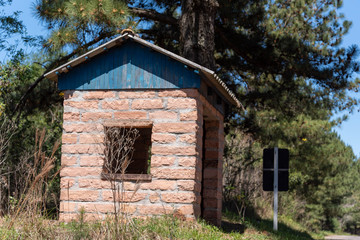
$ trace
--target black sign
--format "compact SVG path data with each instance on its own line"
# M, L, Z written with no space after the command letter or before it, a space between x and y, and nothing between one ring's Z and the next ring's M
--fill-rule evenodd
M263 154L263 190L266 191L273 191L274 189L274 150L273 148L271 149L264 149ZM278 149L278 190L281 191L288 191L289 186L289 153L288 149Z

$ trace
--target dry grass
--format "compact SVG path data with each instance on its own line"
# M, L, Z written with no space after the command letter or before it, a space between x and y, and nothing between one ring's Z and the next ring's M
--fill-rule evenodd
M46 198L48 195L48 183L52 181L58 174L60 170L59 170L54 173L55 163L55 154L59 146L59 141L54 144L52 152L50 156L46 156L45 152L42 150L45 139L45 128L44 130L36 132L35 143L35 149L32 164L26 158L26 163L20 165L27 166L27 171L22 183L24 187L20 198L15 202L14 211L10 213L11 219L7 228L11 228L18 218L25 218L32 222L36 222L36 219L46 211Z

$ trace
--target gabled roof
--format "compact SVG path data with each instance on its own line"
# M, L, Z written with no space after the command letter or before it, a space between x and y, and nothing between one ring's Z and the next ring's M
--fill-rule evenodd
M197 70L202 73L205 78L212 83L223 96L231 103L240 108L240 102L221 79L217 76L215 72L198 64L153 44L129 33L125 33L96 48L68 62L45 74L45 77L51 80L57 80L60 73L66 73L73 68L78 65L86 61L86 60L106 51L115 46L118 46L123 44L126 39L131 39L138 43L151 49L167 56L192 68Z

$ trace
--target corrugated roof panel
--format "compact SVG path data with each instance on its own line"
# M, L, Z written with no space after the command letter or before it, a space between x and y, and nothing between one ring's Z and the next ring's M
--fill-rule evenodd
M166 56L146 48L140 48L138 43L134 42L130 42L124 47L115 47L110 51L104 52L88 60L85 64L81 64L67 73L62 73L59 77L59 82L58 86L60 90L66 90L70 89L79 90L121 89L141 89L154 88L158 89L169 88L198 88L200 85L200 76L189 69L185 68L183 64L176 61L169 61Z
M58 73L64 73L64 68L67 73L66 66L70 65L72 68L84 62L86 58L92 58L103 53L107 49L122 45L126 39L130 39L144 46L142 50L150 49L162 54L170 59L173 59L185 65L198 70L216 87L227 100L238 107L242 106L239 101L220 78L212 71L198 64L188 60L182 57L135 36L126 33L104 44L69 62L45 74L45 77L54 80L58 80ZM107 89L115 89L119 86L125 85L124 89L132 86L123 82L128 71L134 71L140 79L141 84L136 86L150 86L147 88L156 88L153 86L160 86L165 87L166 83L159 84L159 79L145 70L142 72L136 72L135 69L130 69L131 67L124 63L122 66L123 67L121 72L113 67L114 71L110 71L106 74L113 77L107 77L107 85L101 85ZM189 75L191 73L180 71L185 74L178 78L171 76L175 73L179 73L172 71L168 72L169 68L165 70L166 74L164 74L164 69L161 68L162 75L172 80L169 84L168 88L174 85L178 87L182 85L185 87L190 84L194 87L199 86L198 82L192 84L185 75ZM74 86L80 86L75 83L59 83L60 89L79 89L77 88L67 88ZM142 62L142 66L147 66L147 68L153 72L152 65L148 66L149 62ZM119 59L113 59L112 63L119 67L119 64L116 64ZM85 88L92 86L93 83L84 86ZM99 83L95 85L97 90L100 87ZM127 55L122 55L123 59L127 59ZM165 61L161 57L161 62ZM61 77L62 79L66 79L66 77ZM163 67L163 64L158 65ZM89 75L85 78L88 79ZM90 74L88 72L84 74Z

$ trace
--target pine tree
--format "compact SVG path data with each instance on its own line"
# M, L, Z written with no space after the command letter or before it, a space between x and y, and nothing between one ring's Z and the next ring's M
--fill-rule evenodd
M11 53L12 54L16 54L15 48L14 44L10 44L7 40L17 35L24 37L25 37L26 31L26 30L23 24L19 19L19 16L20 12L18 11L14 12L10 14L9 13L4 11L3 7L4 7L12 3L12 0L0 0L0 51L6 51Z
M114 35L134 21L128 21L129 12L138 17L138 29L142 36L168 49L179 53L191 60L216 70L237 94L244 106L256 110L280 108L290 117L297 112L303 112L311 104L331 110L345 108L358 102L354 99L348 98L344 91L357 89L357 82L351 81L352 73L360 69L354 58L357 53L357 48L353 47L346 49L339 47L342 37L348 30L351 24L337 11L342 2L326 0L289 1L273 0L252 0L248 1L214 0L201 1L197 0L178 1L172 0L145 1L129 1L125 2L112 0L94 0L88 1L74 0L52 1L42 0L37 3L38 15L53 31L46 45L56 49L67 44L74 47L79 47L101 37ZM240 113L247 121L244 125L251 131L256 131L257 126L252 118L252 112L248 110ZM275 98L284 100L278 102ZM288 101L294 102L289 106Z
M125 3L121 1L111 0L70 0L72 1L60 0L53 1L45 0L39 0L36 5L37 13L37 17L44 21L51 32L49 37L44 45L49 50L53 52L63 50L83 48L82 51L86 51L87 47L100 42L119 33L123 28L134 27L135 23L130 19L128 9Z
M129 1L130 10L139 16L139 20L154 23L151 28L147 27L140 30L142 37L153 41L159 45L180 54L193 53L197 52L196 57L189 54L184 56L205 66L210 66L208 59L214 56L215 62L214 70L233 88L244 107L237 115L241 116L237 125L242 125L245 131L257 134L261 132L261 127L256 121L258 111L281 112L282 116L289 119L301 112L312 114L319 108L329 110L326 114L339 110L348 109L357 104L357 100L346 94L347 90L353 91L358 89L358 81L353 81L352 74L359 71L359 65L355 59L358 51L355 46L348 49L340 47L341 40L351 25L338 10L341 6L341 1L319 0L296 1L266 0L233 1L229 0L209 1L191 1L160 0L156 1ZM209 57L203 57L195 49L201 49L202 39L214 40L216 48L212 49L213 43L207 43ZM216 12L213 26L210 21L204 26L200 20L208 15L209 9ZM188 17L195 21L182 21ZM199 31L204 35L200 39Z

